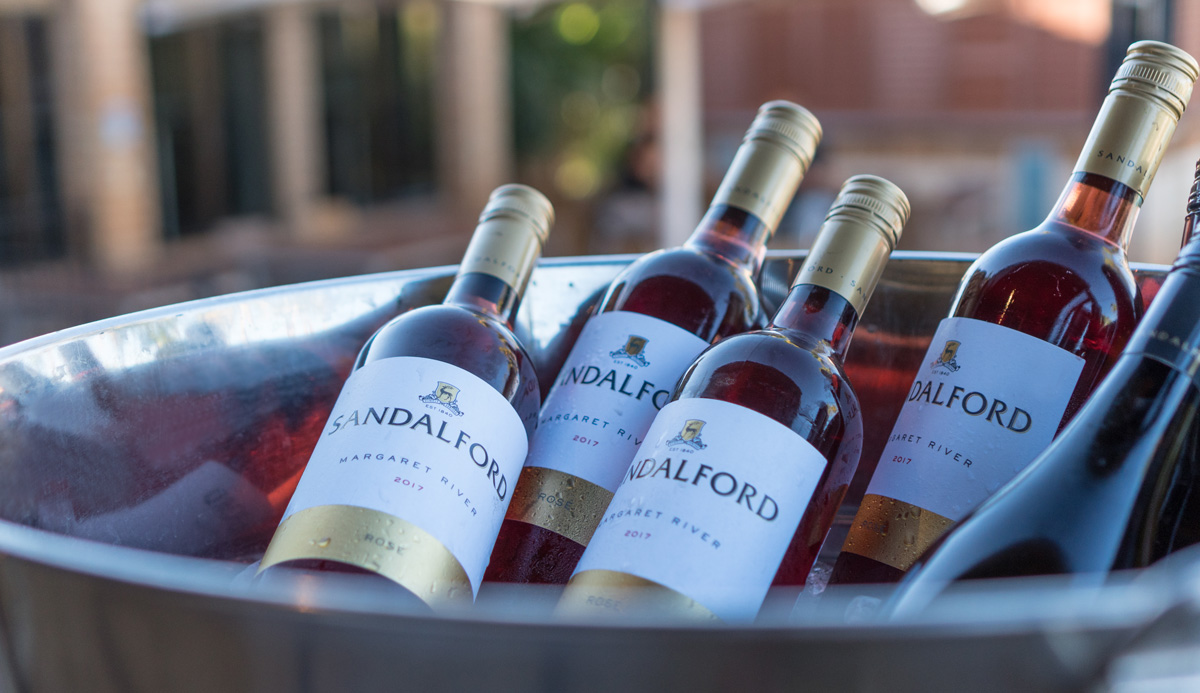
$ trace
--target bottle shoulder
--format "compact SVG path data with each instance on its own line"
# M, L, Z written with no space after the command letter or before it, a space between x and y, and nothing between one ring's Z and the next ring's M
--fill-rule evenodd
M718 368L730 363L757 363L778 369L785 376L796 378L816 378L830 381L835 388L853 395L846 379L843 362L826 341L817 339L798 331L771 327L740 334L726 339L708 348L698 361L703 360L707 369Z
M714 253L684 246L653 251L637 259L621 272L613 282L613 288L619 287L624 291L636 290L644 282L661 277L670 277L688 281L713 293L727 290L731 287L745 287L756 292L754 284L754 272L752 268L734 263Z
M356 368L377 360L396 357L421 357L441 361L466 370L489 384L508 399L524 420L535 420L540 398L537 376L530 357L514 334L503 322L491 315L453 304L438 304L418 308L395 317L378 330L362 348Z
M823 342L775 329L765 329L741 334L724 340L706 350L683 377L678 388L678 397L703 397L723 400L744 406L778 421L812 442L824 436L831 427L839 431L839 437L861 429L858 400L847 378L840 358Z
M510 328L495 316L463 306L448 304L435 304L417 308L392 318L375 333L371 348L373 358L422 355L406 352L413 349L422 350L421 344L439 344L451 339L476 339L507 343L524 353L523 348ZM406 339L393 341L402 334Z
M978 278L991 281L1016 274L1030 280L1034 274L1073 279L1067 285L1059 288L1119 293L1130 297L1137 288L1124 249L1095 234L1060 223L1046 222L1037 228L1014 235L994 245L983 253L973 262L964 275L963 284ZM1048 288L1038 283L1027 284L1030 291L1044 291Z
M731 262L715 254L688 246L655 251L636 260L616 277L606 292L600 304L602 311L624 310L648 315L677 325L709 341L748 330L761 321L761 309L753 268Z
M971 317L1016 329L1073 351L1081 350L1100 341L1122 346L1143 311L1139 289L1122 248L1094 234L1062 224L1048 222L1037 228L1008 238L983 253L966 271L961 281L950 312L954 317Z

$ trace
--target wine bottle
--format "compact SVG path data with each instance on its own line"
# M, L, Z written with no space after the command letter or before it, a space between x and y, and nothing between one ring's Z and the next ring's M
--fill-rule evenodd
M952 581L976 578L1078 573L1080 582L1103 580L1109 571L1147 566L1179 546L1179 513L1182 499L1196 484L1200 429L1200 232L1200 163L1189 208L1188 239L1139 326L1106 379L1063 432L1027 469L974 511L917 563L885 607L899 614L915 610Z
M1163 530L1165 536L1169 536L1168 553L1200 542L1200 441L1195 441L1189 451L1179 453L1189 458L1189 465L1181 468L1178 481L1172 485L1169 498L1164 504L1163 516L1170 525ZM1200 237L1200 161L1198 161L1192 189L1189 197L1183 233L1184 246ZM1193 437L1200 438L1200 424L1192 428Z
M539 192L526 186L506 185L493 191L443 304L413 310L391 320L369 338L343 388L260 566L260 571L279 564L376 573L400 585L432 607L471 600L477 591L536 423L540 392L531 360L511 330L513 318L553 221L553 207Z
M909 203L900 189L882 178L856 175L844 184L785 300L766 329L734 336L708 348L684 374L672 399L656 417L559 602L560 612L626 613L662 603L694 616L741 622L754 618L772 582L803 585L858 463L864 431L858 403L842 363L856 325L908 217Z
M777 100L761 106L709 208L695 232L682 247L658 251L638 259L616 277L572 348L539 415L539 426L495 548L486 578L495 581L563 584L568 579L657 411L666 404L679 377L706 345L761 324L760 301L755 285L767 245L810 163L822 131L816 118L801 106Z
M1010 237L986 251L965 271L947 318L940 323L891 432L831 575L830 583L896 582L936 538L1020 471L1047 446L1103 378L1129 338L1143 310L1140 294L1127 262L1126 249L1138 211L1190 95L1198 72L1195 60L1179 48L1145 40L1130 46L1064 191L1047 219L1035 229Z

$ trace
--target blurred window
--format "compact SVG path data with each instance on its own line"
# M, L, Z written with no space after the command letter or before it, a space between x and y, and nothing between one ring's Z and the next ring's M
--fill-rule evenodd
M512 77L515 148L520 178L554 194L557 204L585 207L573 229L579 237L568 249L572 252L626 252L651 249L656 241L654 230L658 172L657 123L653 101L656 6L648 0L598 0L554 3L532 10L516 10L511 23Z
M58 189L54 125L53 94L48 25L45 18L18 15L0 16L0 265L6 266L62 256L65 252L65 236Z
M266 105L262 19L255 16L245 16L150 38L150 48L164 237L173 238L203 231L225 217L271 212L270 174L265 115Z
M323 11L318 15L324 106L327 177L327 193L363 204L384 202L410 195L431 193L434 183L434 107L433 78L440 14L434 2L412 1L395 8L349 7L340 11Z

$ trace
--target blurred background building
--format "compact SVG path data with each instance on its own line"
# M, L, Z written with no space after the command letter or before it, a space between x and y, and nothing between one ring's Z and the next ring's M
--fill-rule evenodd
M352 274L456 262L491 187L521 181L545 190L560 213L547 255L644 251L682 241L702 213L757 106L768 99L789 98L815 111L825 127L825 142L772 246L807 247L840 181L857 172L889 176L909 193L915 210L900 249L978 251L1041 220L1060 192L1127 44L1145 38L1167 40L1200 56L1200 0L476 0L0 0L0 344L135 309L244 289ZM1168 262L1174 257L1191 170L1200 153L1200 108L1193 99L1147 200L1130 253L1134 261Z

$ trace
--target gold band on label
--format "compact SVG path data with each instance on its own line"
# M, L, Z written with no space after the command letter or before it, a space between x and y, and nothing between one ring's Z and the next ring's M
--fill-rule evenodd
M707 608L683 594L655 582L625 573L603 570L590 570L575 574L569 581L556 607L555 615L569 618L585 618L589 620L617 619L633 616L641 618L660 615L683 618L696 621L719 621L720 619Z
M541 242L529 223L510 217L494 217L480 223L471 239L459 268L459 273L478 272L495 276L522 294L541 252Z
M793 280L793 285L810 284L825 287L845 298L860 316L883 271L890 254L890 246L886 238L872 226L844 218L836 218L826 222L814 243L806 261Z
M377 573L399 584L433 607L473 601L472 589L466 572L446 547L429 533L413 524L382 512L356 506L323 505L309 508L291 515L278 527L262 560L259 572L282 562L305 559L339 561Z
M1102 175L1127 185L1144 198L1177 125L1177 117L1159 103L1141 96L1116 91L1109 94L1075 166L1075 171Z
M806 171L806 166L791 152L778 144L762 140L752 140L742 144L737 153L713 199L712 204L725 204L747 211L760 219L773 234L792 199Z
M600 486L561 471L532 466L523 468L506 514L506 519L524 522L552 531L584 546L588 544L614 494Z
M950 519L908 503L873 494L866 494L855 517L842 550L881 562L906 572L931 544L955 524Z

